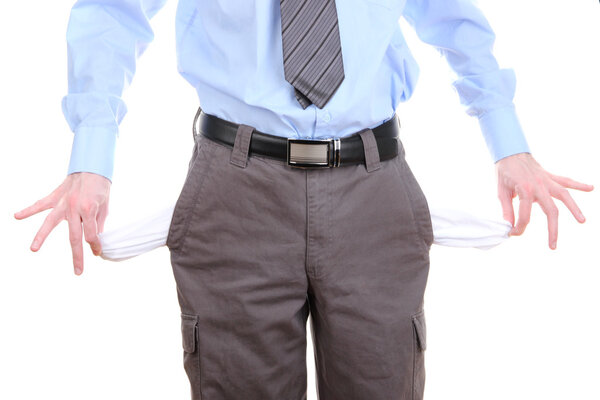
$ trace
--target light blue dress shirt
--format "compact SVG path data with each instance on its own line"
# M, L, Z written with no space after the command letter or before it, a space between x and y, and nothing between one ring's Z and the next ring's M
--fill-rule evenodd
M282 59L279 0L179 0L176 18L176 38L178 71L197 91L200 105L204 111L224 119L253 126L260 131L281 136L314 138L343 137L367 127L372 128L391 118L399 103L408 99L414 91L418 75L418 67L408 48L399 26L402 15L415 28L420 39L436 47L445 57L458 77L454 84L467 113L477 117L493 162L510 155L530 151L514 109L515 74L509 69L500 69L492 51L495 35L480 10L469 0L337 0L337 6L345 79L323 110L312 105L304 110L295 98L293 87L285 80ZM68 174L81 171L98 173L112 180L114 155L119 124L127 111L121 95L134 76L137 60L154 37L149 20L161 9L166 0L78 0L72 8L67 31L69 78L68 94L63 98L62 108L74 136Z

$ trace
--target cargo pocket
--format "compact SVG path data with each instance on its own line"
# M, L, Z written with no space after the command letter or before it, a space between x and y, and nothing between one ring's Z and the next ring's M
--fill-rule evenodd
M198 334L197 325L198 319L196 315L187 314L181 313L181 326L183 353L183 358L184 368L190 382L192 394L194 399L199 398L200 388L200 363L198 347Z
M180 249L183 239L185 236L196 205L203 185L204 180L209 170L211 158L209 156L210 150L214 147L205 145L202 142L207 139L199 135L195 143L192 156L189 162L187 175L175 205L166 240L166 244L170 251L174 251Z
M412 316L413 332L414 363L413 366L413 389L412 400L419 400L423 399L424 394L425 374L424 353L426 349L426 327L424 311L422 310Z

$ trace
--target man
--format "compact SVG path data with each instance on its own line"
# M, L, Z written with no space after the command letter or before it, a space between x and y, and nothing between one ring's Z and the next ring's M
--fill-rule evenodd
M537 201L548 216L549 246L556 248L557 209L551 197L562 200L580 223L585 220L566 188L590 191L593 187L546 172L531 155L513 108L514 76L510 70L500 70L490 50L495 36L483 16L469 0L397 0L280 1L180 0L177 16L177 47L180 73L197 89L203 112L197 116L199 128L187 178L177 203L167 241L181 305L184 360L194 399L306 399L305 330L307 317L311 314L316 355L318 393L321 399L417 399L423 396L426 337L422 300L428 272L432 233L426 200L405 159L394 112L399 102L410 98L418 73L396 22L402 14L414 26L421 39L439 48L457 73L456 88L469 113L478 118L497 171L498 193L506 219L515 225L511 234L520 235L527 225L533 201ZM76 274L83 273L82 234L97 256L101 250L97 236L106 220L116 132L125 111L120 95L134 74L136 59L153 37L148 21L163 5L164 1L119 0L78 1L73 8L69 25L69 90L62 107L75 135L67 179L52 193L16 215L20 219L53 207L30 247L36 252L53 227L67 218ZM516 225L511 200L518 195L521 202Z

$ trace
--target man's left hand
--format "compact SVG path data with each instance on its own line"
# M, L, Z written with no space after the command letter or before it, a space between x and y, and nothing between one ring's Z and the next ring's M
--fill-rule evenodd
M551 197L554 197L562 201L571 212L577 221L583 223L586 219L566 188L589 192L594 189L593 185L584 184L569 178L552 174L543 169L530 153L519 153L504 158L496 162L495 166L498 183L498 197L501 203L503 211L503 218L514 226L508 235L521 235L529 222L533 202L538 202L543 211L547 215L549 239L549 247L555 250L558 234L558 209ZM518 195L519 199L518 220L516 226L514 221L513 198Z

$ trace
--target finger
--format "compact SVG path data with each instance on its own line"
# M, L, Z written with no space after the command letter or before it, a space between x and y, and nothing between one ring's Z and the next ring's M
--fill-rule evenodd
M15 213L14 216L17 219L23 219L40 212L48 209L52 207L52 202L48 196L36 201L34 204L33 204Z
M555 249L557 240L558 228L558 217L559 211L553 200L549 193L544 191L537 196L537 200L545 214L547 215L549 240L549 246L551 249Z
M99 239L97 235L96 210L95 206L85 212L82 219L83 221L83 230L85 237L86 242L89 243L91 248L94 255L99 255L101 247Z
M83 271L83 255L82 236L81 219L78 213L74 212L71 212L67 219L69 224L69 237L70 243L72 250L74 269L76 275L80 275Z
M97 217L98 229L98 233L100 233L104 231L104 226L108 213L108 204L103 204L105 205L101 206L98 212Z
M514 227L514 212L512 198L512 194L505 188L501 188L498 193L498 197L500 201L503 212L503 219L509 222Z
M578 222L582 223L585 222L585 218L583 214L570 194L567 190L561 187L550 187L550 194L556 198L560 199L567 207L571 212Z
M528 223L529 223L533 200L531 195L527 193L521 192L519 195L519 206L518 219L516 224L512 230L511 229L510 235L521 235L524 231Z
M104 231L104 226L108 213L108 205L106 202L105 204L101 206L98 212L97 217L98 232L99 234ZM102 254L102 243L100 240L100 251L98 255Z
M36 234L30 247L31 250L35 252L39 250L44 242L46 238L49 234L64 218L64 216L61 217L61 212L55 209L47 215L42 225Z
M593 190L594 186L586 184L579 182L567 177L555 175L553 174L549 174L552 179L564 187L584 191L589 191Z

